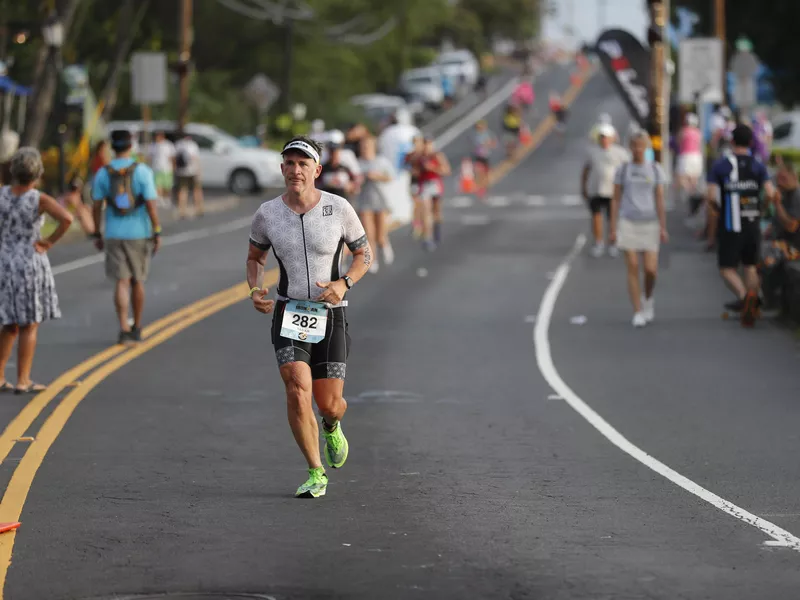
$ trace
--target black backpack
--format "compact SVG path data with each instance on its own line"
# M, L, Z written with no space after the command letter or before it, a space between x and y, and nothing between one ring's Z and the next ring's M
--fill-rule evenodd
M129 214L144 204L146 200L141 196L135 196L133 192L133 187L132 183L133 175L138 164L135 162L128 167L118 170L111 167L111 165L107 165L106 168L109 179L109 195L106 199L107 205L116 213L123 216Z
M189 166L189 159L188 154L185 149L180 149L176 155L176 167L179 169L184 169Z

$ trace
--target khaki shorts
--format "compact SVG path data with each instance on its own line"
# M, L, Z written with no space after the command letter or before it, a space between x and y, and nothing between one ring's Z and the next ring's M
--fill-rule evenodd
M106 239L105 243L106 259L106 274L110 279L119 280L126 280L131 279L142 282L146 281L148 275L152 253L152 242L148 239L123 240L117 239Z
M198 179L196 175L177 175L177 185L179 189L189 188L189 190L193 190L198 184Z

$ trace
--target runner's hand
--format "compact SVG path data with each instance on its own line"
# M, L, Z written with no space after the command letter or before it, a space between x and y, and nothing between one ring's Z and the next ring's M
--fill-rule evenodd
M159 236L155 236L153 242L153 255L154 255L160 250L161 246L161 237Z
M666 228L661 228L660 233L660 238L662 243L667 243L669 240L669 236L668 232Z
M609 233L609 242L611 245L615 245L617 241L617 235L616 230L612 228L610 232Z
M102 237L99 237L95 239L94 244L95 248L99 251L103 251L104 247L104 241Z
M342 279L337 281L324 283L320 282L315 283L317 286L326 290L315 300L319 302L326 302L335 305L341 302L347 290L346 285Z
M264 289L255 291L252 296L253 307L259 312L265 314L269 314L273 311L275 302L274 300L265 298L269 291L268 289Z

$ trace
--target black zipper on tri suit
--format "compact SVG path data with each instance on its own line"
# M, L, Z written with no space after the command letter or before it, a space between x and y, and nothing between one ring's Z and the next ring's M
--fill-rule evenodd
M307 274L308 298L311 299L310 273L309 269L308 260L308 256L306 244L304 225L304 214L300 215L301 224L301 228L303 240L305 259L306 268Z

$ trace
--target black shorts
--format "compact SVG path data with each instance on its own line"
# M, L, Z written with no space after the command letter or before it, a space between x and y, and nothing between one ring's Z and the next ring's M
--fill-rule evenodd
M315 344L306 343L280 336L281 324L287 301L277 301L273 317L271 335L279 367L294 362L304 362L310 366L313 379L345 379L347 358L351 347L351 341L348 331L348 324L346 318L345 307L329 308L325 339Z
M601 212L601 211L605 211L607 217L610 215L611 198L607 197L597 196L590 198L589 204L592 214L597 214Z
M567 116L567 110L565 109L559 109L554 111L553 112L554 116L557 122L562 124L566 122Z
M743 224L740 232L725 231L723 223L718 229L718 267L723 268L737 268L740 264L746 266L756 266L760 262L761 246L761 230L757 223L753 225Z

